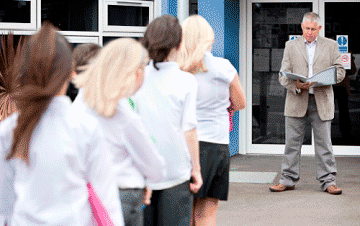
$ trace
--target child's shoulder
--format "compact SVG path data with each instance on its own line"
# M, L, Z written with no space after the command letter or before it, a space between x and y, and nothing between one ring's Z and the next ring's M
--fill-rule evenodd
M12 133L13 130L16 126L17 124L18 114L19 116L18 112L16 112L14 113L8 117L4 120L0 122L0 137L2 137Z
M5 150L9 149L11 145L13 137L13 131L17 125L18 113L16 112L4 120L0 122L0 147Z
M177 79L182 82L180 83L187 87L197 87L197 81L194 75L190 73L189 73L181 70L180 69L178 74L177 75Z
M211 62L215 70L220 70L220 71L225 68L233 67L233 66L229 60L222 57L213 57L213 60L212 58Z
M70 125L72 130L76 133L80 135L89 136L93 135L98 130L99 130L100 125L99 118L92 109L91 109L84 103L76 102L78 103L73 103L73 104L68 112L67 116L68 122Z

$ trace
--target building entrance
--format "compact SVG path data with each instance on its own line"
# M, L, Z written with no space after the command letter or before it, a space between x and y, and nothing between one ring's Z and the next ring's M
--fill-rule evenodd
M322 30L319 35L325 37L337 40L342 51L350 53L344 56L344 62L346 58L351 68L346 71L346 78L342 83L333 87L335 98L335 117L332 121L332 128L331 132L335 155L358 155L360 148L360 125L359 119L360 115L360 75L359 71L360 65L360 43L356 42L360 37L360 33L354 26L360 19L354 16L360 9L360 1L352 1L313 0L291 1L272 1L249 0L241 5L247 9L246 29L240 37L246 38L246 50L242 55L240 65L246 65L248 106L252 106L247 113L247 127L243 134L247 140L247 153L283 154L285 139L285 123L284 110L286 91L278 81L280 68L286 41L302 36L301 22L304 14L311 11L318 13L321 19ZM313 137L310 125L307 125L302 150L302 154L314 154L314 147ZM337 12L347 12L340 14Z

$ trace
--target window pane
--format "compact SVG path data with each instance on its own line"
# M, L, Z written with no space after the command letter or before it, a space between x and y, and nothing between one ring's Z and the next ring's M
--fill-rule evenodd
M133 6L125 6L109 5L108 8L108 25L123 26L147 26L149 22L149 7Z
M199 14L198 13L198 0L190 0L189 3L189 15Z
M74 1L70 0L41 0L41 18L42 22L48 20L61 30L66 31L98 31L98 0L78 0Z
M6 1L6 3L2 2L0 5L0 24L1 22L10 23L30 23L31 15L31 2L27 1Z

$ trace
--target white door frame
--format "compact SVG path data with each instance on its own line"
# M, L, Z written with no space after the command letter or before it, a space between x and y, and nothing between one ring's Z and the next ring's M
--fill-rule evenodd
M240 41L239 45L240 49L240 78L244 88L247 98L247 106L246 110L240 112L239 117L239 154L274 154L283 155L285 145L267 144L252 144L252 3L290 3L289 1L283 0L284 1L276 0L248 0L246 1L240 1ZM324 24L324 10L325 2L340 2L340 0L292 0L291 3L302 2L309 2L313 3L313 12L318 13L321 19L321 24ZM336 155L359 155L360 151L360 147L356 146L333 146L335 156ZM302 150L302 155L314 155L314 139L312 133L312 145L303 145ZM346 0L341 2L360 2L357 0ZM319 35L323 37L325 33L324 29L322 29Z

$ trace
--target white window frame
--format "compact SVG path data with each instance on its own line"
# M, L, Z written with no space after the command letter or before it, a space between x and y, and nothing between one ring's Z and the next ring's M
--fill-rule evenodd
M21 1L30 2L30 23L14 23L4 22L0 22L0 29L17 30L37 30L37 0L23 0ZM6 3L1 3L4 4Z
M154 15L154 2L150 1L144 1L132 0L122 1L106 0L104 1L103 10L103 31L114 32L145 32L146 28L146 26L118 26L108 25L108 6L112 5L123 6L135 6L148 7L149 9L149 22L150 24L153 19Z
M87 37L81 36L64 36L70 44L71 43L76 43L80 44L91 43L98 44L99 46L99 37L93 37L85 36Z

